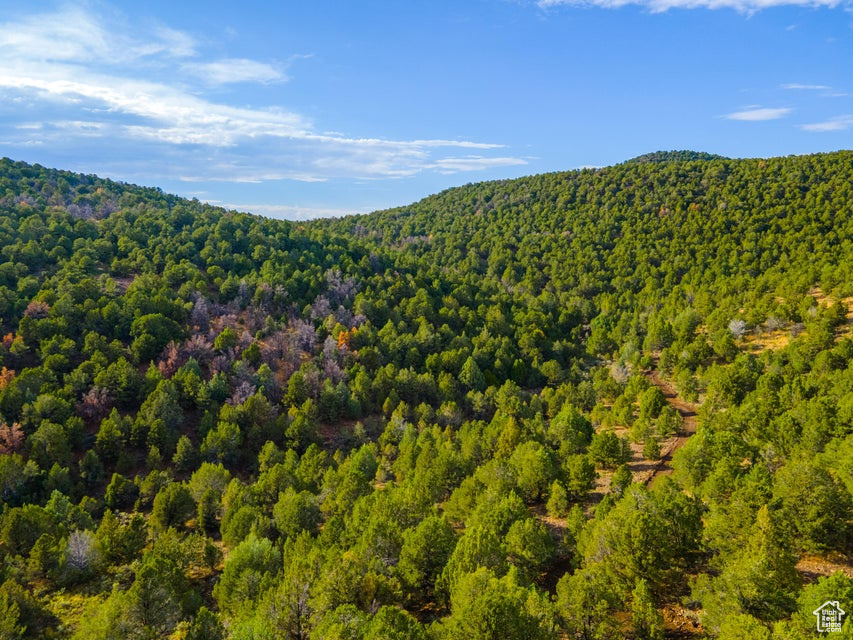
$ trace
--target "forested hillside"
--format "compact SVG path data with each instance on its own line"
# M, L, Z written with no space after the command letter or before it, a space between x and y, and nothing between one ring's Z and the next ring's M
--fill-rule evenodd
M391 211L306 223L281 222L228 211L135 186L3 160L0 168L0 638L362 639L553 638L813 638L816 608L829 599L853 612L853 331L853 152L759 160L733 160L689 152L650 154L613 167L467 185ZM684 406L695 410L685 443Z

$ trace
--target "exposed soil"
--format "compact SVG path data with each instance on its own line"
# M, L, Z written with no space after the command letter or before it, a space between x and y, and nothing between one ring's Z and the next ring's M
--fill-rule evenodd
M665 638L676 640L689 640L695 638L705 637L704 630L699 622L696 612L691 611L677 604L666 604L660 611L664 619Z
M644 374L649 381L661 390L669 404L678 411L683 420L681 430L673 436L661 442L661 456L656 460L645 459L642 454L643 443L631 443L632 456L627 465L632 474L634 482L649 485L658 477L672 474L671 464L674 453L684 445L689 437L696 433L696 417L697 405L689 402L678 396L676 390L669 381L663 379L655 368ZM595 485L586 502L586 507L591 510L610 490L610 482L613 472L606 470L599 470ZM620 437L629 435L629 428L622 426L613 428L613 432Z
M649 485L657 478L663 475L670 475L672 471L671 463L674 453L686 443L688 438L696 432L697 419L696 417L697 405L680 398L671 383L661 378L658 370L654 369L645 374L647 379L661 390L668 403L679 412L683 420L681 431L661 444L661 458L656 461L641 460L639 465L633 459L628 466L634 474L634 481Z
M814 582L819 578L825 576L830 576L839 571L853 579L853 563L850 559L839 555L825 556L827 557L806 555L801 557L796 567L805 582L809 583Z
M777 351L784 348L797 336L807 333L802 325L797 326L789 323L787 325L771 330L764 326L755 327L745 333L741 347L750 352L757 354L767 350ZM835 330L835 338L836 342L853 335L853 296L838 299L828 296L818 287L814 287L806 293L812 296L817 304L823 306L831 306L840 302L846 307L845 319ZM785 299L779 298L780 303Z
M697 405L686 401L678 396L672 384L661 378L657 370L651 370L645 374L648 380L662 391L668 403L677 410L683 419L682 429L678 433L661 443L661 457L656 460L645 460L642 455L642 444L632 443L632 457L627 466L633 474L634 482L650 484L658 477L672 473L671 461L674 453L685 444L688 438L695 433ZM664 618L665 637L669 639L686 640L704 637L704 630L699 622L697 614L676 603L667 603L660 611ZM560 558L540 577L539 586L553 595L558 579L572 568L571 558ZM611 470L599 470L595 486L585 502L586 509L591 512L594 507L610 490ZM565 533L566 523L564 519L547 516L544 507L534 508L537 518L546 525L555 541L559 541ZM618 427L613 430L619 436L627 435L628 428Z

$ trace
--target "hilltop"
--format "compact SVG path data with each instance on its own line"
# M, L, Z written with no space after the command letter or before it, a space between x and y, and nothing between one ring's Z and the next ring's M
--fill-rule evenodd
M720 155L687 150L675 150L671 151L658 151L641 155L626 161L626 165L631 163L638 164L661 162L711 161L718 160L728 160L730 159Z

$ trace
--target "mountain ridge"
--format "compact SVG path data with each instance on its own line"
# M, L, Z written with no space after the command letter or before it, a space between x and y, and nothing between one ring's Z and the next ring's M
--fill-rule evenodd
M143 185L101 177L96 174L86 174L62 169L45 167L37 163L29 163L4 157L0 161L0 178L4 179L0 187L0 199L6 198L5 203L11 204L10 180L26 180L28 176L46 172L55 184L62 180L65 191L61 188L42 198L41 203L53 206L71 207L70 212L77 217L104 217L113 211L117 205L117 193L133 190L138 196L164 200L171 205L179 201L195 201L175 194L166 193L160 187ZM367 213L350 215L361 216L401 209L454 190L492 184L498 185L550 175L566 176L593 171L605 171L628 165L660 164L725 161L738 162L764 162L790 158L804 158L843 154L845 150L829 152L760 158L736 159L705 152L689 150L673 150L646 153L612 165L590 169L561 170L512 178L471 183L450 187L406 205L399 205ZM211 205L224 213L237 210ZM263 217L269 217L247 211L240 212ZM20 193L14 197L30 194Z

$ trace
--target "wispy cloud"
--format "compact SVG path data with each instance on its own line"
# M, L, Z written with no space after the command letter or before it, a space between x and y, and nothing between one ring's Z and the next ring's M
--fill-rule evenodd
M853 114L844 114L822 122L801 125L801 129L805 131L816 132L834 132L847 130L853 127Z
M510 166L519 164L518 158L508 157L485 157L478 155L466 155L468 156L443 158L429 165L429 168L437 170L442 173L451 173L473 171L480 171L491 168Z
M238 204L215 202L209 203L228 209L260 215L273 218L292 220L307 220L320 218L339 217L361 213L369 213L369 209L349 209L295 206L262 204Z
M780 85L782 89L790 90L813 91L828 91L832 89L829 85L813 84L787 83Z
M780 88L787 90L810 92L821 92L817 95L822 98L834 98L845 97L848 95L846 92L834 90L832 86L821 84L812 84L788 83L780 85Z
M561 6L592 7L615 9L630 5L643 7L652 12L663 12L673 9L732 9L741 13L751 14L764 9L781 6L797 6L813 8L824 7L832 8L844 3L840 0L538 0L537 4L540 8L545 9Z
M773 108L751 107L746 109L728 114L724 116L726 119L740 121L768 121L783 118L792 112L792 108Z
M160 25L152 27L141 38L131 35L135 30L115 19L108 27L91 12L80 7L68 6L55 13L35 14L15 22L0 23L0 47L4 52L4 57L49 62L65 62L79 64L90 63L121 65L156 56L168 58L188 58L196 55L196 42L188 34Z
M188 63L183 65L182 69L198 77L207 83L217 85L250 82L267 83L287 80L287 76L282 72L271 65L247 59L224 59L219 61L200 63Z
M167 175L193 180L257 181L287 179L315 181L341 177L368 179L411 176L426 171L451 173L527 163L523 158L489 157L489 152L503 147L497 143L442 139L396 140L322 132L308 117L284 107L246 107L238 94L228 101L227 87L236 83L269 84L288 80L286 71L292 59L279 64L242 58L207 59L200 44L191 35L162 25L127 25L120 16L101 16L80 8L68 9L0 23L0 48L4 58L0 70L0 103L5 103L5 125L0 124L3 142L11 145L63 144L71 148L76 141L91 148L100 144L121 166L139 166L140 149L149 163ZM459 149L481 152L480 156L457 158ZM215 99L206 93L212 86L218 88Z

